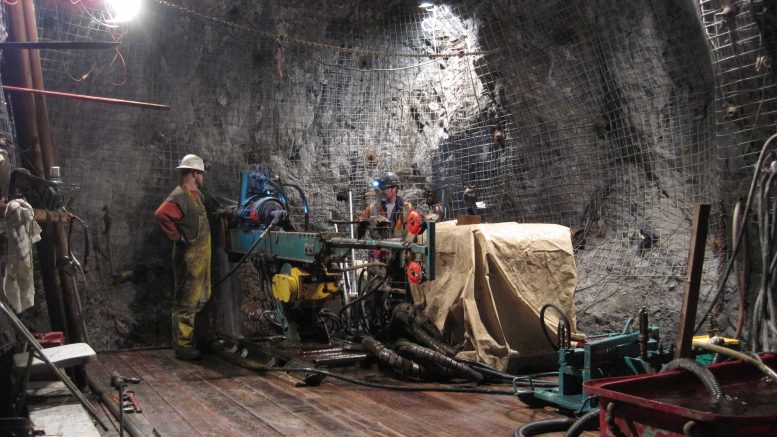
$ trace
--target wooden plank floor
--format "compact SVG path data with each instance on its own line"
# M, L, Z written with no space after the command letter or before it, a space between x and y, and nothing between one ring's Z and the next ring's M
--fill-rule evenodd
M298 380L282 372L259 373L236 366L210 354L195 362L183 362L175 359L170 349L99 354L98 359L87 367L89 374L107 386L113 370L124 376L141 378L140 384L132 384L127 388L135 391L143 409L142 414L131 414L145 427L156 430L161 436L300 436L304 435L359 436L365 435L378 436L475 436L486 435L509 436L523 423L550 418L563 417L547 409L530 409L512 396L463 393L417 392L402 392L377 389L356 385L328 377L317 387L296 387ZM355 376L373 381L397 384L372 369L355 369Z

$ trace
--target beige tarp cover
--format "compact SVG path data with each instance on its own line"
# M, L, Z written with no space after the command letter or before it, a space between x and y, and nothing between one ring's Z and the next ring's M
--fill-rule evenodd
M557 363L557 358L542 332L538 317L541 307L546 303L554 303L565 311L575 332L574 292L577 281L576 269L569 228L557 225L505 223L456 226L452 221L436 224L436 279L413 288L413 296L416 304L425 305L425 313L454 345L464 345L459 357L474 359L504 371L514 371L523 367L549 367ZM554 310L547 310L546 315L550 334L554 341L558 319Z

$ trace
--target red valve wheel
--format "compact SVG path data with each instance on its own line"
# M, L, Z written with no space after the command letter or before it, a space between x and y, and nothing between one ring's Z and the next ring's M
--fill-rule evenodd
M414 261L409 263L406 269L408 279L411 283L417 285L424 281L423 280L424 274L420 264Z
M407 225L407 230L413 235L417 235L421 232L422 228L422 219L421 214L417 211L412 211L408 214Z
M255 223L259 223L260 221L257 209L257 204L255 203L251 205L249 212L249 218L250 222Z

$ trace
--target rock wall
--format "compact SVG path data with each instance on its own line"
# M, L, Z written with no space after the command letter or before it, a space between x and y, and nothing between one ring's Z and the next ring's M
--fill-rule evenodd
M42 52L48 89L156 102L172 107L167 112L49 99L50 116L59 165L70 188L70 209L88 221L96 250L82 286L92 341L100 350L168 342L171 283L168 255L171 248L153 222L153 211L177 181L172 170L185 153L198 153L210 163L206 195L236 198L239 170L256 165L271 167L285 179L305 188L316 226L327 228L329 218L343 219L351 215L346 204L335 200L335 192L350 188L361 207L370 179L387 170L397 171L403 181L402 194L423 210L431 197L444 204L447 219L464 212L463 188L475 182L488 220L559 223L573 228L580 280L577 302L580 327L590 333L617 329L644 304L670 338L676 328L684 278L693 203L720 201L713 104L715 81L706 38L694 2L594 0L575 2L457 1L425 9L410 1L305 2L177 0L175 8L151 0L134 23L113 29L94 24L83 6L40 0L38 10L41 38L85 40L122 39L121 54ZM722 250L710 242L705 268L704 296L716 285ZM724 222L716 211L710 241L721 240ZM299 199L292 197L293 219L300 220ZM45 307L27 317L42 320ZM726 328L729 310L719 320Z

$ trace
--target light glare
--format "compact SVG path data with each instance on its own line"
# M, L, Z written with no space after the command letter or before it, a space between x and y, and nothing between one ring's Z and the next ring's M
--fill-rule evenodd
M111 16L110 21L116 23L129 22L139 13L141 6L141 0L105 0L106 7Z

